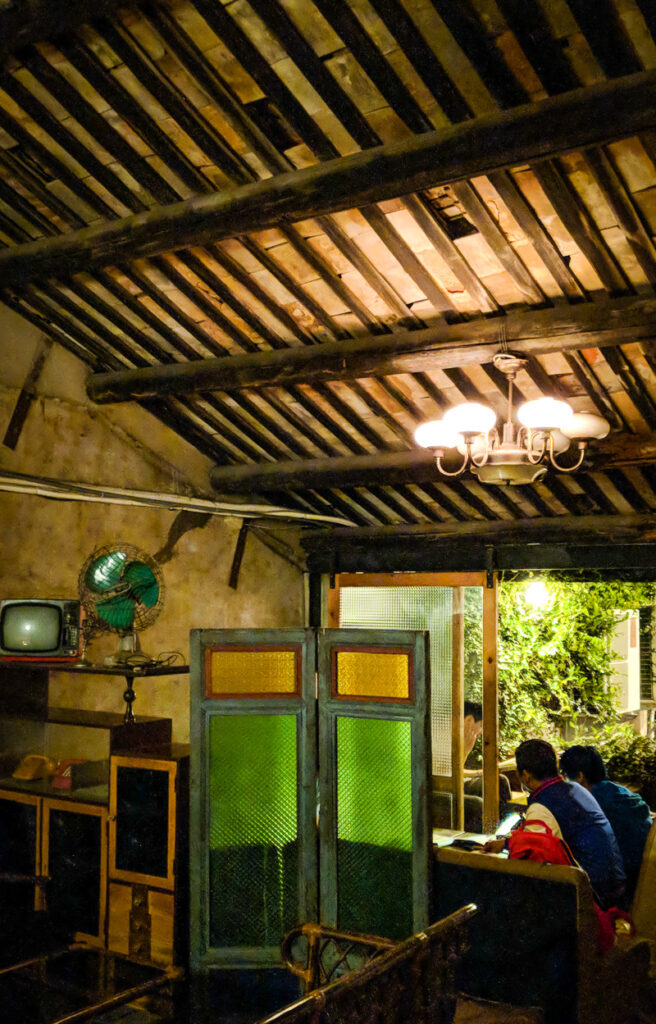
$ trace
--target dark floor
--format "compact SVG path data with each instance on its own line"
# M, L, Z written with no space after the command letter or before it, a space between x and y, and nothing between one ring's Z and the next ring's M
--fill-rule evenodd
M249 1024L267 1016L299 997L299 986L295 978L283 970L253 971L237 970L227 971L213 970L207 974L198 976L188 985L178 987L173 1001L160 997L146 997L133 1004L117 1007L94 1018L93 1024Z

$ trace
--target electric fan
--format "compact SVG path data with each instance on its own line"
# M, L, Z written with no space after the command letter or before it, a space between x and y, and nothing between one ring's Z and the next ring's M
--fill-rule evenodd
M99 548L88 557L79 574L78 585L80 600L86 612L85 632L87 639L105 632L116 632L120 638L117 651L105 660L108 665L143 665L152 660L141 651L138 633L155 621L162 607L164 586L161 569L152 557L133 545L118 543Z

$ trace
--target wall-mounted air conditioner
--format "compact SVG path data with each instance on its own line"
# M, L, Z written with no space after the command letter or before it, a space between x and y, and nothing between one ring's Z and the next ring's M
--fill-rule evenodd
M640 685L640 660L639 611L618 612L618 620L611 641L612 656L610 682L616 694L618 702L618 710L622 712L639 711L641 698Z

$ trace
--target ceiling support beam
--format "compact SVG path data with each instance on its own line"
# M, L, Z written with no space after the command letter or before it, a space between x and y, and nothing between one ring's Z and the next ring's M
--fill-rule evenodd
M265 463L214 467L209 474L214 490L226 495L263 494L274 491L300 491L308 489L340 488L419 483L449 483L448 479L439 475L432 452L417 448L411 450L363 455L352 455L313 460L293 460ZM587 454L582 473L588 470L603 471L630 466L653 465L656 460L656 435L628 435L620 434L594 444ZM444 461L448 469L456 469L462 461L460 454L449 453Z
M502 318L479 318L465 323L449 324L442 322L430 328L321 344L210 359L95 374L87 381L87 397L100 404L215 390L227 392L245 388L276 387L356 379L371 375L379 377L393 374L427 372L489 363L501 346L501 326L505 344L516 353L528 356L575 349L611 347L656 336L656 296L644 296L531 311L512 311Z
M0 0L0 59L15 52L25 46L69 32L77 26L87 23L97 16L112 14L119 6L125 6L124 0Z
M379 453L361 456L345 456L316 460L303 460L233 466L216 466L210 472L210 479L214 489L224 494L264 493L276 489L286 491L406 483L434 482L437 476L434 456L429 452L417 449L408 451Z
M522 571L559 570L573 575L580 571L589 572L588 578L656 579L656 514L565 517L405 526L341 529L307 533L301 539L310 573L360 572L381 573L397 572L484 571L491 557L497 571L515 574Z
M26 281L84 271L209 243L248 232L334 213L533 161L545 160L569 151L617 140L656 126L656 71L651 70L605 82L412 137L399 144L381 146L210 195L200 196L45 240L9 247L0 252L0 280L5 288L23 286Z

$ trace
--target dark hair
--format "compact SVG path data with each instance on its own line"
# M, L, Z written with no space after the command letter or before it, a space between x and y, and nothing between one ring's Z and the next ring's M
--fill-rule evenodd
M480 702L465 700L464 703L464 717L472 716L475 722L478 722L482 720L482 706Z
M558 767L556 753L552 745L542 739L532 739L521 742L515 751L516 766L519 772L525 769L538 780L541 781L558 775Z
M597 749L593 746L574 745L563 752L560 758L560 770L573 781L581 772L589 784L593 785L607 778L607 773L603 760Z

